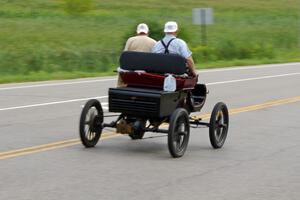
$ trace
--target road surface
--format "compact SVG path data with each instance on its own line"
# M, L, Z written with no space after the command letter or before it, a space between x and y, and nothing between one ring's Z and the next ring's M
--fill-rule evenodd
M182 158L174 159L170 157L167 146L167 137L163 135L146 134L143 140L133 141L127 136L115 135L112 130L107 130L95 148L86 149L79 143L78 128L79 116L83 105L89 98L98 98L102 103L103 107L107 109L107 89L116 85L116 77L112 77L17 84L0 85L0 200L17 199L102 199L150 199L202 199L206 200L221 199L239 200L266 199L299 199L300 190L300 63L241 67L199 71L200 77L199 82L206 83L210 92L204 107L199 115L209 113L217 102L224 101L230 109L230 126L227 141L222 149L215 150L210 146L207 128L192 129L190 140L186 153Z

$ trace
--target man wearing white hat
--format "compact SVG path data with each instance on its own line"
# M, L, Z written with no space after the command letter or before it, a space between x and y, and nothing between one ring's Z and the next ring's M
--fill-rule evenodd
M125 51L130 51L147 52L151 52L152 49L156 42L155 40L149 37L148 38L149 29L147 25L148 24L142 23L138 25L136 31L137 35L129 38L126 43L124 50ZM117 86L120 87L126 86L120 76L118 76L118 79Z
M186 58L187 64L187 65L192 76L197 76L196 71L194 66L194 62L192 57L192 53L189 49L186 43L186 42L181 39L177 38L178 28L178 27L177 23L173 21L170 21L166 23L164 28L165 36L163 39L156 43L152 50L152 52L156 53L173 54L178 54Z
M147 52L151 52L152 49L156 42L155 40L149 37L148 38L149 29L147 25L148 24L142 23L138 25L137 28L136 33L137 31L137 36L131 37L127 40L124 50L125 51L132 51Z

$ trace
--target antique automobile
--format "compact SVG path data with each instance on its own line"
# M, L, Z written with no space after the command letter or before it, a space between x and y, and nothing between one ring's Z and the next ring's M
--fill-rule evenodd
M167 134L169 151L172 157L179 157L183 156L187 148L190 134L190 128L195 128L204 126L209 127L209 136L211 144L213 148L221 148L226 140L229 124L229 116L227 107L224 103L220 102L215 105L211 114L209 122L203 122L201 118L196 116L192 116L192 113L200 111L205 103L208 92L205 84L197 84L198 77L191 77L187 74L186 61L184 58L178 55L135 52L123 52L120 57L120 68L119 73L126 86L122 87L109 88L108 93L109 104L108 105L109 113L117 113L113 115L104 115L101 104L98 100L94 99L89 100L85 105L81 113L79 130L82 143L85 147L94 147L100 138L103 129L107 127L116 128L116 133L124 134L128 134L130 138L134 140L143 138L145 132L150 132ZM175 83L175 90L171 91L167 91L164 89L166 77L172 76ZM109 123L104 123L104 117L116 117Z

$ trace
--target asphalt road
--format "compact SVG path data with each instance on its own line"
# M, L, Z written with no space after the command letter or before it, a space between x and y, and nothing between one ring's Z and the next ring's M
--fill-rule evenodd
M115 136L112 130L108 130L95 148L85 150L78 140L78 123L82 105L90 98L98 98L107 108L107 89L116 85L116 77L18 84L0 85L0 200L19 199L124 199L198 199L228 199L232 200L249 199L275 199L298 200L300 195L300 76L300 63L287 64L200 71L200 82L207 84L210 92L201 114L209 113L217 102L222 101L226 103L231 111L228 137L223 149L215 150L210 146L207 128L192 129L188 148L183 158L175 159L170 157L167 146L167 137L162 135L146 134L146 139L135 141L130 140L128 136Z

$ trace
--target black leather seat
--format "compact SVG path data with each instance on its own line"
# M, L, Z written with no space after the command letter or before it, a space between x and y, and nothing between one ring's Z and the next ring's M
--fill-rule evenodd
M179 55L175 54L165 54L149 53L139 52L127 51L122 53L119 60L121 69L134 71L135 70L142 70L151 73L157 73L162 74L169 73L177 75L181 75L185 73L186 73L186 59L183 57Z

